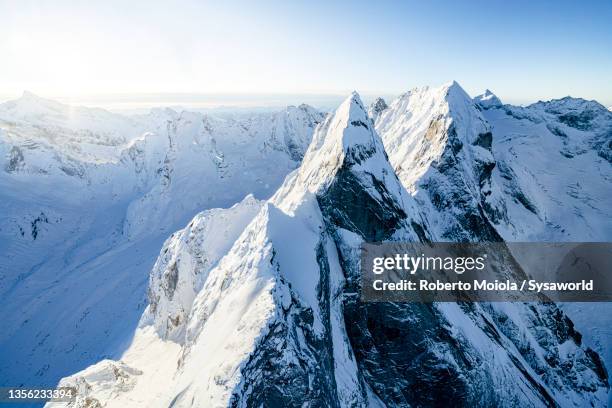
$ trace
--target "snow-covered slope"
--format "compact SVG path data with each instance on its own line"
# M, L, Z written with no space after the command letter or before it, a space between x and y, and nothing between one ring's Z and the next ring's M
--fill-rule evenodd
M202 288L208 277L208 273L227 252L247 225L254 217L261 207L261 203L250 195L241 202L228 209L211 209L198 214L185 229L177 232L168 239L162 248L161 253L150 275L148 299L149 304L145 314L149 314L161 339L169 339L183 344L185 335L185 325L195 298Z
M0 334L0 383L54 385L59 378L95 362L104 356L114 356L125 348L145 306L145 292L149 273L161 246L168 235L204 209L216 207L228 208L251 193L258 198L269 198L288 173L298 166L316 126L325 116L304 104L277 112L244 115L237 119L213 117L197 113L157 109L146 115L122 116L102 110L67 106L26 93L18 100L0 104L0 292L3 302L0 312L3 329Z
M506 240L519 241L566 241L571 242L600 241L609 242L612 238L612 219L609 208L612 201L612 113L596 102L570 98L537 103L524 108L509 106L488 110L482 113L493 127L493 146L497 164L492 176L501 185L506 197L507 212L496 219L497 229ZM584 336L584 341L602 354L608 367L612 366L612 305L608 303L587 304L568 303L561 306L575 322L577 327Z
M421 207L429 207L427 215L438 214L432 221L442 237L452 240L474 238L475 231L479 234L493 225L494 230L487 234L491 240L497 232L506 241L590 241L609 240L612 235L612 220L605 214L612 195L609 187L612 174L610 167L612 115L596 102L567 98L555 101L538 103L525 108L482 102L499 100L489 91L474 102L455 82L441 87L416 89L401 96L379 117L375 125L382 136L391 161L405 187L414 193Z
M499 101L489 90L474 103L456 82L441 87L416 89L401 96L381 115L376 124L402 183L413 193L420 204L430 206L452 218L439 224L445 226L441 234L451 239L458 239L456 228L450 228L459 212L465 216L468 206L472 212L479 212L492 224L503 239L513 241L607 241L612 235L612 220L606 214L612 193L610 189L612 142L612 114L596 102L570 98L537 103L524 108L498 103L482 106L482 100ZM458 199L474 201L457 212L447 210L458 205Z
M186 214L192 215L203 208L226 207L236 202L250 192L260 199L269 197L287 174L299 163L310 141L314 128L323 118L322 114L304 104L278 113L253 115L238 120L205 116L196 113L154 112L155 134L166 135L168 141L164 160L157 169L158 182L140 198L130 204L125 225L125 234L132 237L148 230L151 224L161 227L168 231L168 227L187 222Z
M165 245L150 279L150 304L131 345L119 361L106 360L62 380L61 385L75 385L81 393L75 404L101 404L105 406L413 406L477 406L604 406L608 386L606 374L597 354L582 346L570 320L553 304L408 304L359 302L359 245L364 241L425 241L442 238L447 230L426 220L429 207L421 208L397 178L379 137L357 94L352 95L320 125L299 169L290 174L272 198L265 203L221 259L219 249L227 247L232 234L214 240L226 223L215 223L210 216L199 216L184 230L173 236ZM481 188L475 168L448 163L453 172L441 172L438 179L463 169L475 178L457 188ZM220 214L239 217L226 228L233 231L249 217L242 210L248 201ZM459 218L455 227L468 238L488 238ZM473 140L458 124L444 143ZM461 208L469 212L480 205L481 195ZM466 152L491 160L490 149L477 145L486 152ZM201 263L202 254L211 254L212 264ZM440 126L453 125L452 118L441 118ZM442 135L431 134L432 141L441 141ZM464 96L452 85L454 97ZM509 265L507 273L522 273ZM466 105L463 114L473 113Z
M490 177L495 164L491 151L491 128L470 98L457 83L453 82L439 88L428 88L414 89L395 100L376 122L376 126L385 144L390 161L402 183L414 196L422 211L427 214L427 218L437 238L451 241L472 240L499 241L500 237L491 226L484 213L486 206L497 207L499 197L497 184Z
M493 146L498 164L492 175L509 195L515 195L515 200L508 200L508 215L498 222L503 231L502 223L509 226L502 233L506 239L532 241L608 241L612 235L612 222L608 210L612 197L610 186L612 179L612 114L596 102L569 98L547 102L542 102L523 108L508 106L487 110L484 114L488 121L493 124ZM525 219L524 225L518 226Z

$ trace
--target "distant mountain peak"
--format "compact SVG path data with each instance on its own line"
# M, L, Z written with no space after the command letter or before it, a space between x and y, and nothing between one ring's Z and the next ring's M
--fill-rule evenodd
M35 102L39 104L49 105L56 106L66 106L66 105L56 100L43 97L36 94L30 91L24 90L20 98L16 99L19 101L28 101Z
M372 119L375 122L382 112L388 108L388 104L386 102L382 97L378 97L370 106L368 110L368 114Z
M8 101L1 105L6 109L12 110L16 110L22 114L29 114L27 113L38 114L62 112L68 109L68 106L64 104L54 100L41 97L27 90L22 93L22 96L14 100Z
M40 97L33 93L27 90L24 90L22 94L21 98L28 98L32 99L36 98L36 99L40 98Z
M500 107L503 105L501 101L493 92L488 89L486 89L484 93L473 98L474 102L482 108L487 109Z
M539 101L528 106L530 108L543 108L546 112L557 113L572 110L581 110L588 109L601 112L599 113L606 113L609 109L600 103L594 100L588 100L583 98L568 96L557 99L553 99L546 101Z

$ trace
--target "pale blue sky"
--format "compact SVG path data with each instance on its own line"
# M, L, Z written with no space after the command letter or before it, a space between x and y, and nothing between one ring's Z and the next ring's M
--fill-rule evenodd
M508 103L524 103L569 95L598 100L612 106L612 1L393 1L310 2L284 1L162 1L47 1L0 1L0 96L14 96L26 89L45 96L71 96L99 94L183 93L246 94L345 94L354 89L366 94L397 94L416 86L438 85L455 78L472 96L488 87Z

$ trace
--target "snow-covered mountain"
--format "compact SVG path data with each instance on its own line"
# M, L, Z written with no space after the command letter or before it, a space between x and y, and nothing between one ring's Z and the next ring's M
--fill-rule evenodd
M62 380L61 384L77 386L80 396L74 405L133 406L472 406L605 406L609 386L606 370L597 353L584 345L571 320L553 304L494 303L490 304L433 304L363 303L359 301L359 246L365 241L503 240L504 235L522 231L491 216L503 213L514 198L493 175L498 164L494 140L496 127L488 122L479 108L455 82L442 88L414 90L400 97L380 114L375 126L357 94L352 95L318 126L300 167L289 175L270 200L261 203L250 197L228 209L203 212L164 244L149 281L149 303L129 348L119 360L105 360ZM503 273L520 274L520 268L513 264Z
M146 115L124 116L97 109L72 107L25 93L22 98L0 105L0 292L3 302L0 312L3 329L0 333L0 382L4 384L55 384L59 378L124 349L146 304L145 295L149 272L165 239L203 209L230 206L250 194L260 199L270 197L288 173L297 167L310 141L314 128L325 116L308 106L289 107L283 111L221 118L191 112L157 109Z
M596 102L570 98L537 103L524 108L498 104L482 107L482 98L477 97L474 102L456 82L437 88L415 89L399 97L376 121L376 127L384 142L392 164L404 186L413 193L421 208L426 210L438 236L451 240L474 239L486 230L490 239L499 238L510 241L607 241L612 235L612 219L606 215L611 196L610 190L612 142L612 114ZM488 91L487 100L500 100Z
M261 406L418 406L449 405L605 406L609 385L605 365L612 365L610 308L604 304L581 305L523 304L404 304L359 302L359 245L365 241L610 241L612 222L606 211L610 202L612 113L595 102L569 98L519 107L504 105L490 90L472 100L455 81L438 88L416 88L387 105L381 98L366 109L354 93L329 117L305 105L232 118L159 108L145 115L123 116L96 109L70 107L29 94L0 106L0 319L0 383L54 385L59 378L81 390L76 406ZM502 274L521 274L520 269L507 268Z
M484 93L477 96L473 98L474 102L483 109L498 108L502 106L502 103L500 99L487 88Z
M392 164L404 186L412 192L420 208L426 210L430 226L440 240L486 240L564 242L610 241L612 234L612 219L608 213L612 200L610 155L612 151L612 113L596 102L572 98L537 103L526 107L504 106L490 90L472 101L456 82L441 87L415 89L399 97L376 121L376 127L384 142ZM602 353L608 365L612 364L612 311L609 304L588 304L570 303L561 306L571 316L584 336L585 342ZM490 102L483 106L483 99Z

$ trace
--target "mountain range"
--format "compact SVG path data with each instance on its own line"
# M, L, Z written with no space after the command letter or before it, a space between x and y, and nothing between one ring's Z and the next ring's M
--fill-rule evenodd
M5 300L0 312L5 329L0 336L0 382L56 384L77 386L79 397L73 406L410 406L606 406L610 384L606 369L612 362L609 304L446 303L418 304L359 302L359 249L362 242L383 241L413 242L611 241L612 112L596 102L568 97L521 107L503 104L490 90L472 99L455 81L439 87L413 89L388 104L380 98L367 108L355 92L333 113L326 114L306 105L233 118L161 109L143 115L123 116L96 109L69 107L29 94L0 106L0 209L0 292Z

